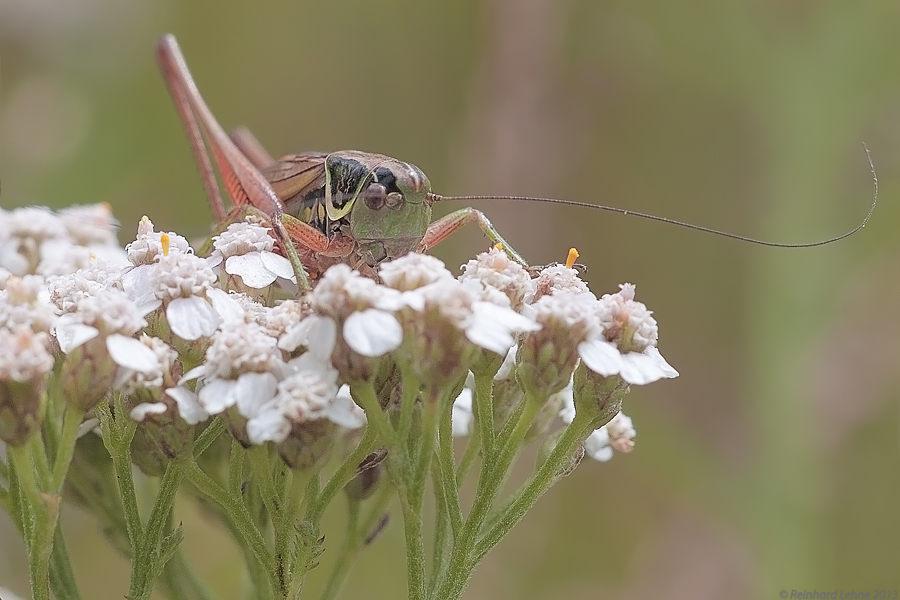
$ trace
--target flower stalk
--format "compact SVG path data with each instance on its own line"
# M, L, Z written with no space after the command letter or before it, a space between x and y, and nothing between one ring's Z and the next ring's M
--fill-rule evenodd
M95 515L110 543L131 563L128 598L147 600L155 590L172 599L215 597L194 571L173 512L176 499L194 500L228 531L243 556L247 598L294 600L309 596L308 574L325 558L332 565L319 597L338 599L358 555L376 543L394 503L402 513L408 598L460 599L477 565L547 490L575 468L584 455L603 460L634 448L635 425L619 410L630 387L678 375L657 351L658 325L629 285L597 299L573 267L576 251L565 262L532 273L494 248L469 261L457 278L436 258L412 253L367 271L371 278L338 263L314 281L304 280L275 249L273 233L257 220L231 223L199 254L176 232L158 232L145 216L134 241L123 250L115 244L108 208L91 207L89 224L47 211L0 214L0 313L0 438L7 452L0 462L0 509L10 514L26 545L32 598L78 600L80 595L59 521L61 503L71 500ZM501 493L523 448L533 443L540 447L537 467L512 495ZM329 533L323 518L332 505L345 503L343 535ZM470 506L461 500L460 490L475 469L479 474ZM424 522L429 495L434 497L434 524ZM16 225L25 218L45 222L40 230ZM41 250L43 243L65 251L62 255Z

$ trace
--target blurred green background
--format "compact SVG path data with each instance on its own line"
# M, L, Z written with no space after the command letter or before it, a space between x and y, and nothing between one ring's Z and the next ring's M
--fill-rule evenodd
M894 226L900 216L900 4L893 0L721 0L673 1L519 0L260 2L69 0L2 0L0 4L0 176L3 206L110 202L123 225L120 239L129 241L143 213L161 228L201 237L212 221L180 124L153 59L153 43L162 32L175 32L202 92L223 126L248 125L272 153L353 148L389 154L421 166L439 193L537 194L611 204L777 241L810 241L849 229L865 214L873 186L860 142L869 144L881 184L881 204L867 229L841 244L812 250L774 250L588 210L500 202L479 205L516 248L536 264L563 260L570 245L579 248L591 287L600 294L630 280L661 322L660 348L682 377L634 391L625 406L638 431L636 452L603 465L588 461L550 493L482 566L469 589L468 599L776 598L780 590L900 590L900 448L898 444L900 247ZM63 515L85 598L121 598L127 589L126 566L105 546L91 519L74 510ZM347 598L401 598L405 589L401 528L394 524L363 557L347 588ZM198 516L183 509L189 552L218 591L234 586L236 552ZM28 586L22 545L4 514L0 519L0 584L24 594ZM475 227L434 251L453 267L488 245Z

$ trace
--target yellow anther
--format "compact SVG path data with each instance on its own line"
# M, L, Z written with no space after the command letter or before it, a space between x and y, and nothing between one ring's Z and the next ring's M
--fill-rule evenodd
M502 244L500 243L496 243L493 247L499 251L503 251L504 249Z
M161 240L163 255L167 256L169 252L169 248L170 242L169 237L166 233L161 235Z
M573 247L569 250L565 265L568 268L572 268L572 267L579 256L577 249Z

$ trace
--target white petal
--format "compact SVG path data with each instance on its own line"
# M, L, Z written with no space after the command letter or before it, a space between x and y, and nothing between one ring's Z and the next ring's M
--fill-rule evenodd
M616 346L602 339L593 339L578 344L578 351L581 358L585 365L593 371L606 377L619 373L623 364L623 360L621 354Z
M553 396L559 396L561 399L561 406L559 410L558 415L564 423L568 424L572 422L575 416L576 411L574 403L573 380L574 374L565 388Z
M281 411L276 408L275 403L271 403L271 405L254 417L248 420L246 426L248 437L253 444L262 444L268 441L281 442L286 439L291 430L291 424Z
M200 390L198 395L199 401L204 410L211 415L218 414L235 404L236 398L232 393L236 383L234 380L215 379L211 381Z
M324 361L311 352L307 352L287 362L290 369L289 375L303 371L313 371L332 384L336 385L338 373L332 366L330 361Z
M329 361L336 341L337 333L337 326L333 319L326 317L310 316L311 324L308 330L306 343L308 350L323 361Z
M506 356L500 368L493 378L496 381L506 380L509 376L515 363L518 347L515 343L508 351Z
M468 340L474 344L482 348L503 356L507 355L509 348L514 344L515 339L508 328L497 321L477 321L465 330L465 334Z
M400 307L408 307L421 312L425 306L425 300L424 295L419 291L423 288L419 288L418 290L407 291L400 293L399 302L402 306Z
M657 347L653 346L649 346L645 349L644 354L654 358L659 364L660 369L664 372L664 377L669 378L674 378L679 376L678 371L673 368L661 355Z
M77 438L81 438L88 433L94 431L100 436L99 419L95 418L88 418L79 425L76 436Z
M119 334L112 334L106 338L106 345L111 357L115 363L122 367L135 371L146 373L159 369L160 365L159 357L147 346L136 339Z
M532 331L540 329L540 325L508 308L488 302L473 302L473 318L471 324L467 327L465 332L467 339L480 347L496 353L505 356L515 340L513 333L523 331Z
M310 316L302 320L298 323L288 328L278 342L278 348L287 352L292 352L302 345L307 343L309 331L315 319L320 318L315 316Z
M207 364L205 363L191 369L186 373L179 379L178 384L181 385L186 382L203 377L207 374L208 368Z
M142 403L133 408L129 414L134 421L141 422L145 419L147 415L166 413L167 407L165 403L158 402L156 403Z
M209 336L214 333L220 322L220 317L210 303L203 298L196 296L192 296L185 298L176 298L169 303L166 312L168 323L173 333L186 340L195 340L203 336Z
M608 434L605 428L601 427L593 432L584 442L585 453L593 459L602 462L609 461L613 456L613 450L608 444Z
M536 331L541 329L541 325L533 320L518 313L510 308L498 305L491 302L477 301L472 306L473 312L478 319L485 318L501 322L511 330L517 332Z
M350 429L356 429L366 424L366 419L365 412L353 401L349 391L349 386L343 385L336 396L331 402L326 410L326 417L333 422L340 426Z
M251 252L246 254L231 256L226 259L225 266L225 271L230 274L240 276L244 284L251 288L260 289L265 287L274 282L277 276L264 265L259 252Z
M211 288L206 291L206 296L221 319L223 323L244 322L244 312L239 303L228 293L218 288Z
M468 388L464 388L454 402L451 415L452 437L461 437L471 434L473 420L472 403L472 390Z
M388 312L377 309L367 309L363 311L352 313L344 323L343 336L349 346L355 351L364 356L371 357L380 356L399 347L403 338L402 327L394 315Z
M180 415L189 425L194 425L204 421L210 416L200 403L197 395L185 387L179 386L165 390L165 393L176 401Z
M79 346L99 335L99 330L91 326L85 325L74 320L74 314L72 319L66 319L67 315L63 315L57 322L55 329L55 333L61 350L67 354Z
M247 373L239 376L232 392L235 397L238 410L243 417L250 418L259 413L260 409L274 397L278 382L275 376L270 373Z
M288 259L278 254L268 251L262 251L260 254L263 265L270 271L281 278L290 280L296 282L293 267Z
M626 382L636 385L646 385L661 378L662 374L653 361L644 355L635 352L631 352L622 356L622 364L619 374Z
M140 308L143 315L147 314L159 306L161 302L155 295L152 277L153 265L139 265L127 271L121 278L122 285L125 292L132 301ZM150 306L154 307L147 310Z

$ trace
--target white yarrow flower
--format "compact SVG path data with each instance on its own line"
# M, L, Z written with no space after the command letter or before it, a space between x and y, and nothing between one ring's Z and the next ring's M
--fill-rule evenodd
M261 289L270 285L280 278L296 283L293 267L288 259L273 252L275 241L267 228L249 222L240 222L230 224L224 233L214 237L214 251L208 260L211 267L219 267L224 262L224 273L240 277L243 284L250 288Z

